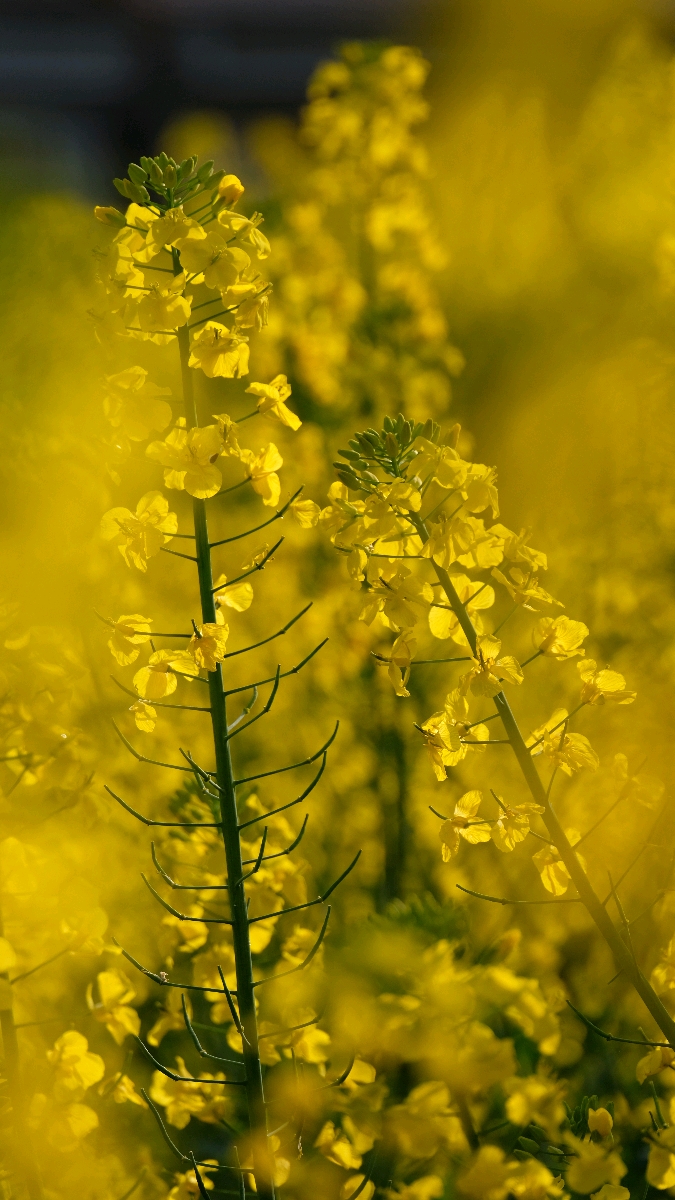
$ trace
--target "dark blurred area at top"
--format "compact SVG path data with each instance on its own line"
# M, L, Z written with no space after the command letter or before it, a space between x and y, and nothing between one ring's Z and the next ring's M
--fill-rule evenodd
M192 110L213 109L226 112L237 127L266 111L295 112L302 103L310 73L341 41L364 38L405 39L428 7L431 0L94 0L5 0L0 6L0 190L66 188L91 196L108 192L111 174L124 174L128 162L157 149L158 136L169 121Z

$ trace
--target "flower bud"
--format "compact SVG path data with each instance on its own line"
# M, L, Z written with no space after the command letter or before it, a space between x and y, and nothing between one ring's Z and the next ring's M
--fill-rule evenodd
M175 166L169 163L163 172L164 182L167 187L174 187L177 182L177 172Z
M143 167L131 162L128 168L128 175L132 182L137 185L144 185L148 178L148 173Z
M602 1107L595 1109L589 1108L587 1117L589 1132L598 1132L602 1138L607 1137L611 1133L613 1126L613 1121L612 1117L606 1108Z
M236 203L239 198L243 195L245 189L238 177L232 174L228 174L223 177L218 185L218 194L219 198L224 199L227 204L231 205Z
M396 459L400 452L399 444L395 436L391 432L387 432L385 436L385 448L387 453L391 459Z
M126 224L126 219L123 213L113 207L106 207L96 206L94 209L94 214L97 220L104 224L121 228Z

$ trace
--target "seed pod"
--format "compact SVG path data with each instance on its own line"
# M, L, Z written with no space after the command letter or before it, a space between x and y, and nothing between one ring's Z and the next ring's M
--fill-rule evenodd
M148 178L148 173L143 167L131 162L128 167L128 175L132 182L137 185L144 185Z

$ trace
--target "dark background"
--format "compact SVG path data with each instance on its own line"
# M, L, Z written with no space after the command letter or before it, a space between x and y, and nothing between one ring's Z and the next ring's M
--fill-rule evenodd
M343 40L362 38L412 39L431 0L93 0L25 0L0 4L0 190L66 188L101 199L113 174L124 174L128 162L159 149L158 139L167 122L193 110L223 110L239 129L261 113L298 111L311 71Z

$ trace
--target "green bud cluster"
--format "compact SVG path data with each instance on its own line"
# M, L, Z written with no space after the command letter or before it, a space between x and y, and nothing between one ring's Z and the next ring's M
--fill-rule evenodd
M526 1129L524 1134L518 1137L516 1147L513 1151L513 1156L521 1162L536 1157L543 1161L549 1169L559 1170L568 1166L567 1158L571 1152L548 1142L548 1135L544 1129L532 1122Z
M564 1102L568 1122L572 1133L578 1137L583 1137L589 1133L588 1122L588 1109L596 1110L599 1106L599 1102L597 1094L592 1096L584 1096L579 1105L573 1110ZM603 1105L613 1119L614 1115L614 1101L609 1101Z
M348 443L349 448L337 451L346 462L335 461L333 465L340 480L350 489L368 492L381 481L374 471L378 467L391 477L400 478L409 462L416 456L417 452L412 446L419 436L438 443L441 428L430 418L424 423L415 423L399 415L395 419L385 416L382 431L371 428L357 434Z
M115 178L113 182L118 192L126 198L139 204L148 204L151 200L151 191L158 197L160 208L170 208L182 203L199 191L214 191L225 174L224 171L213 172L213 160L205 162L198 169L196 156L184 160L179 164L163 152L154 158L141 157L140 164L130 163L128 169L128 178Z

